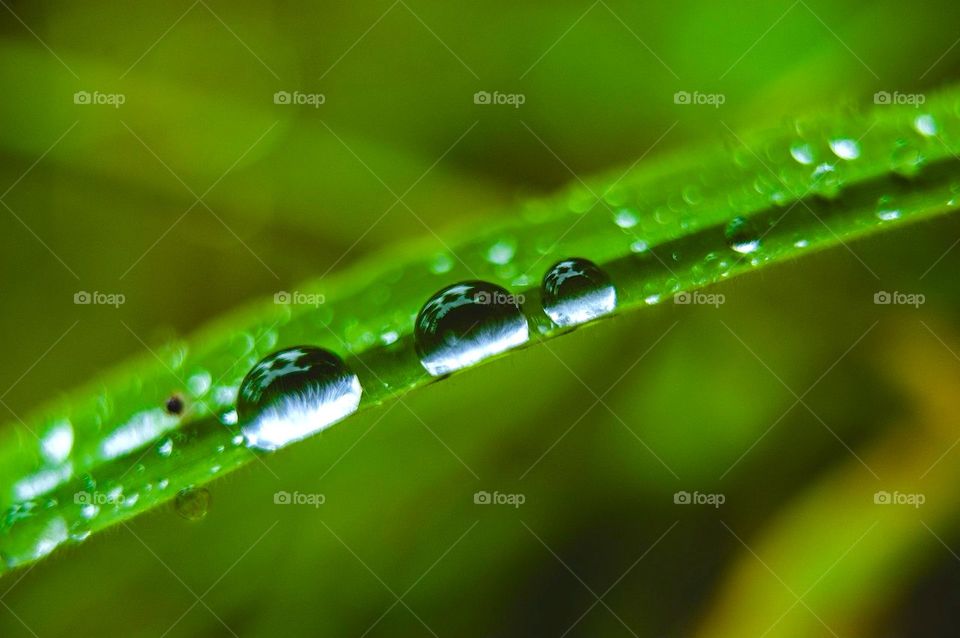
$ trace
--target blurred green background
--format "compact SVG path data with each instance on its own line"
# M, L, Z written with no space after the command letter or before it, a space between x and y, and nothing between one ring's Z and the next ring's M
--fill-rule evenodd
M211 485L212 506L203 522L184 521L171 506L0 580L0 636L953 636L960 594L960 516L956 397L960 390L960 297L955 288L960 220L946 218L729 282L721 308L666 305L601 323L546 346L536 346L410 395L410 411L388 404L258 463ZM875 91L923 95L958 78L960 5L944 0L921 3L690 1L640 5L616 0L546 3L358 2L5 2L0 10L0 248L3 421L10 421L145 348L188 333L232 307L353 264L407 239L436 247L515 213L519 202L593 173L716 143L796 114L873 101ZM124 294L121 308L74 305L73 295L81 290ZM878 289L925 294L924 306L875 306ZM279 490L326 496L321 507L274 505ZM722 107L674 104L676 91L723 94ZM923 506L875 505L876 492L924 495ZM474 103L477 91L524 95L522 106ZM521 506L474 504L478 491L523 496ZM723 495L721 506L675 504L677 492ZM275 103L275 93L323 95L323 105ZM77 91L124 104L84 104Z

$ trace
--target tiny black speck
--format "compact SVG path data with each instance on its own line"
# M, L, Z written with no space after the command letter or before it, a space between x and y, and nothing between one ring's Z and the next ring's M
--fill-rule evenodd
M166 401L165 406L168 413L176 415L181 414L184 408L184 403L181 397L177 395L173 395Z

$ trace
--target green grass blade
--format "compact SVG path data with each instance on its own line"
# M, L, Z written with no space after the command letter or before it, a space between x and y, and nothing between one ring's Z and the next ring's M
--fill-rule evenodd
M317 306L264 303L223 318L187 342L167 344L6 430L0 440L0 554L7 569L37 561L63 543L74 542L174 498L183 489L199 486L257 459L232 424L238 383L257 360L280 347L308 342L338 352L358 375L364 390L361 408L378 405L433 381L415 355L412 332L415 315L432 292L463 279L487 279L523 296L533 343L571 331L554 326L540 308L539 285L546 268L560 259L580 255L601 265L618 289L617 313L657 303L685 303L688 294L733 276L838 244L856 256L849 244L853 239L955 209L960 195L960 93L952 91L930 99L922 108L880 105L867 112L851 110L785 124L782 128L740 138L731 129L726 146L658 161L574 185L560 196L519 207L514 223L473 233L440 255L415 250L380 256L374 263L298 286L295 292L324 298ZM173 393L183 397L187 408L180 416L168 414L163 407ZM88 493L106 496L105 502L82 502Z

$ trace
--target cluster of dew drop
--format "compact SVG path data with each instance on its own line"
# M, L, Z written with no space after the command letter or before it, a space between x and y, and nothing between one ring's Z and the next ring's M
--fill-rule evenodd
M240 384L237 403L238 421L246 446L263 451L273 451L321 431L358 410L363 390L359 378L340 356L326 349L309 345L300 345L275 351L258 362ZM494 283L478 280L467 280L448 285L432 295L422 307L414 321L414 345L419 362L430 376L440 377L525 344L530 340L529 322L522 309L525 299ZM616 306L616 290L607 274L595 264L583 258L569 258L554 264L544 276L541 289L541 302L544 313L559 328L573 327L612 313ZM513 248L507 243L499 242L490 249L488 256L492 263L503 265L511 259Z

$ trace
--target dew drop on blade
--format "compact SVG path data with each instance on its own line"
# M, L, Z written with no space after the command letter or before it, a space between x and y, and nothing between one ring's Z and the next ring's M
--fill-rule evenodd
M544 276L542 287L542 298L544 310L554 323L561 327L574 326L611 313L616 306L616 291L607 274L592 262L581 258L571 258L559 262L551 267Z
M297 346L273 353L256 364L244 379L240 387L237 406L238 420L249 447L265 450L275 450L316 433L356 411L362 392L358 377L348 368L340 357L327 350L310 346Z
M527 342L529 338L528 323L519 307L523 300L497 285L481 281L466 281L449 286L434 294L421 309L416 319L414 336L417 353L424 368L433 376L440 376L468 366Z
M186 520L195 521L203 519L208 514L211 499L209 491L204 488L189 488L179 491L175 499L175 507L178 514Z
M725 235L728 245L735 251L742 254L747 254L755 252L760 246L760 237L753 223L749 220L743 217L735 217L727 226L725 230Z

